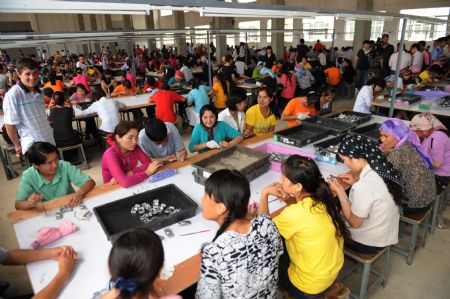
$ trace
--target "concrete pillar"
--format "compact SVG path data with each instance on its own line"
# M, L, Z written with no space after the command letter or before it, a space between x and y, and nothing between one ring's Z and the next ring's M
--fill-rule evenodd
M96 31L98 30L98 26L96 16L95 14L91 14L89 15L91 28L92 31ZM98 42L94 42L93 45L94 51L98 53L100 52L100 44Z
M234 25L233 26L234 20L235 19L228 17L214 17L213 20L213 24L212 28L220 30L233 29ZM216 39L211 42L215 43L216 51L216 57L217 61L220 61L221 57L226 55L226 35L216 35Z
M104 27L105 30L112 30L112 19L111 15L103 15L103 19ZM108 45L112 53L114 53L115 49L116 49L115 44L116 43L110 42Z
M77 21L79 29L79 31L85 31L86 29L85 30L84 18L82 14L77 14ZM85 43L84 42L81 46L81 53L79 49L78 52L86 55L88 54L88 45Z
M132 19L131 15L123 15L123 29L128 30L134 29L133 28L132 23Z
M335 34L334 35L334 39L332 43L334 48L335 47L341 48L345 43L345 20L340 19L334 21L334 30Z
M300 39L303 38L304 38L303 29L303 24L302 19L298 18L294 18L293 21L293 28L295 31L293 37L293 45L294 47L299 44L300 44Z
M272 32L272 45L273 51L278 59L279 59L283 58L284 50L284 32ZM279 30L284 30L285 23L285 19L279 18L273 18L272 21L272 29ZM271 0L271 4L276 5L285 5L285 0Z
M355 21L355 27L353 45L353 50L354 48L353 55L354 55L353 59L355 58L358 51L362 46L364 40L370 39L371 29L371 21ZM373 11L373 0L356 0L356 10L362 10Z
M389 34L389 43L393 45L394 45L395 49L397 44L400 40L398 37L400 20L399 18L394 18L393 20L387 21L384 22L383 31L383 33L385 33Z
M145 16L145 23L146 29L151 30L155 29L154 15L153 11L150 11L150 14ZM150 38L147 40L148 46L149 50L157 48L156 47L156 41L154 38Z
M185 29L185 21L184 12L182 11L173 11L174 25L175 29ZM181 35L183 36L177 37L175 39L175 46L177 50L178 55L186 55L187 51L186 43L186 39L185 35Z

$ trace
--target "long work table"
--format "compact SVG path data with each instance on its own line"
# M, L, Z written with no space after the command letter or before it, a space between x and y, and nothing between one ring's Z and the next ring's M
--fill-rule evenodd
M193 156L183 162L176 162L166 165L161 169L178 168L178 174L155 183L146 181L129 188L122 188L117 185L98 185L85 197L84 204L92 211L94 207L111 202L142 192L173 183L198 204L198 208L194 217L190 218L192 225L182 226L175 224L170 226L175 236L171 238L167 237L161 229L155 232L160 235L165 237L162 242L165 250L165 269L176 267L173 274L168 280L156 279L155 288L159 295L176 294L198 281L201 259L200 250L203 244L211 241L219 226L214 222L205 220L202 215L201 200L204 191L204 187L194 181L192 164L221 151L217 149ZM94 214L89 220L81 221L77 220L72 213L65 213L63 220L56 220L55 215L56 210L68 203L70 195L46 202L34 209L22 211L13 211L8 214L8 220L13 226L20 248L30 248L31 243L35 240L40 227L56 227L64 220L73 221L78 227L78 231L46 246L49 247L71 245L79 254L79 259L71 279L60 295L60 298L92 298L94 293L105 288L108 284L110 276L107 267L107 259L112 245L108 240L100 224ZM58 264L53 261L44 261L27 265L27 269L34 291L38 293L53 277L57 273ZM250 200L258 203L260 192L266 185L279 180L281 173L270 170L251 182L251 195ZM307 153L314 153L314 148L312 144L300 148L278 143L273 140L273 133L269 133L262 136L254 137L243 141L240 145L252 147L268 142ZM341 163L334 165L318 162L319 167L324 177L349 171L347 167ZM285 206L284 202L271 198L269 202L269 207L272 217L277 215ZM369 123L382 122L387 118L374 115ZM180 235L200 231L205 232L184 236ZM333 137L328 135L324 140Z

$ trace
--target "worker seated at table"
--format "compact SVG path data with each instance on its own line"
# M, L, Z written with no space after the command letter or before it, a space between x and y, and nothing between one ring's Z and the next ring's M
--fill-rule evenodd
M182 299L179 295L173 295L158 297L158 289L155 285L155 281L159 281L159 276L164 263L164 251L160 237L151 230L144 228L136 228L124 232L114 243L109 255L108 262L108 267L111 277L107 288L98 292L93 295L93 299L105 299L126 298L135 299L139 298Z
M186 85L187 85L187 83L184 79L184 73L179 70L177 70L174 75L174 76L169 79L167 83L170 87L170 89L179 89Z
M376 77L367 81L365 85L361 89L358 93L353 109L353 111L363 113L371 113L372 103L374 96L382 91L385 86L384 80Z
M395 169L400 172L406 200L402 204L402 215L410 215L423 212L428 209L431 204L435 200L436 188L432 162L429 152L421 145L417 134L408 127L402 120L394 118L384 121L380 127L380 139L381 143L380 148L386 154L389 161L393 164Z
M386 83L385 87L387 91L388 95L391 95L394 87L395 75L391 75L384 78L384 79ZM398 77L397 82L397 91L401 91L404 87L403 81L401 77Z
M430 85L433 83L439 82L439 76L442 71L438 64L434 64L429 67L419 74L420 83L421 83L425 85Z
M265 87L261 87L258 92L257 100L258 104L254 105L247 110L246 115L246 128L244 133L243 133L246 137L263 135L269 132L273 132L277 123L277 120L275 116L274 112L276 108L273 102L273 94L271 90Z
M345 247L360 253L375 253L388 246L398 243L399 223L400 217L399 208L403 198L402 183L400 174L386 158L379 149L377 144L366 137L359 135L352 135L344 138L339 147L338 152L345 165L354 173L359 173L358 178L349 173L339 174L338 179L351 186L349 197L337 178L329 177L330 189L338 196L342 210L342 214L349 227L351 238L345 239Z
M450 140L448 130L434 115L428 112L424 112L414 116L409 124L411 129L415 131L418 136L422 141L422 144L430 154L434 170L436 186L438 191L444 190L450 182Z
M61 247L40 249L36 250L32 249L17 249L7 250L1 247L0 248L0 264L4 266L11 266L28 265L37 262L47 260L53 260L58 263L58 270L55 275L47 285L42 288L39 292L33 295L32 299L42 299L57 298L68 281L70 280L72 272L77 261L77 252L70 246L63 246Z
M258 61L258 62L255 68L252 73L252 78L255 79L263 78L265 76L261 74L260 73L261 70L264 66L264 62L262 61Z
M76 85L76 92L71 95L70 97L70 101L75 105L79 103L84 103L91 102L92 100L83 84L80 84Z
M158 118L165 122L169 122L174 123L176 122L176 117L174 109L174 105L175 103L184 101L184 97L176 92L169 90L169 88L166 84L162 89L152 93L149 99L149 103L155 103L156 109L156 118Z
M71 84L73 86L75 86L79 84L82 84L87 92L87 93L91 93L91 91L89 85L89 77L85 75L83 75L83 72L81 68L77 68L76 71L76 76L72 79Z
M76 145L81 143L81 139L79 133L73 129L72 125L74 113L73 108L67 100L63 92L55 92L53 96L53 100L55 105L50 109L49 114L49 118L53 125L53 133L57 147L64 147ZM73 162L79 152L76 148L72 150L66 151L63 153L65 161Z
M150 76L147 76L146 79L145 83L142 89L143 92L150 92L156 89L162 89L163 85L164 85L162 81L160 80L156 81L154 77Z
M300 124L302 120L316 115L317 113L315 106L320 100L319 96L313 91L307 94L309 95L294 98L289 101L285 108L281 117L281 120L288 121L288 127L294 126Z
M186 111L186 114L188 118L189 124L192 128L200 122L199 117L199 112L203 106L210 103L209 95L213 93L211 87L201 84L200 83L199 79L194 79L190 81L192 88L188 95Z
M80 204L83 198L88 192L94 188L95 184L94 180L80 171L79 169L68 162L59 160L57 148L52 144L45 142L35 142L29 149L27 153L27 157L32 166L23 172L16 197L15 209L20 210L25 210L34 208L41 202L52 200L56 198L71 194L68 204L71 206L76 206ZM72 184L76 185L79 189L75 193Z
M120 121L120 115L119 113L120 109L126 108L126 105L123 103L107 97L102 97L86 109L82 111L82 115L85 116L95 114L101 119L101 123L99 129L102 136L106 136L107 134L112 133L117 125Z
M63 92L63 90L65 86L63 82L63 81L57 79L57 76L55 72L54 71L50 71L48 77L49 81L42 87L45 88L51 88L54 92L58 91Z
M139 92L138 91L137 87L133 87L130 81L126 79L122 82L122 83L115 88L111 95L112 97L121 96L128 96L135 95Z
M105 96L110 97L112 92L113 92L117 84L117 82L111 70L107 69L108 70L105 70L102 78L101 79L101 88Z
M189 142L189 149L192 153L197 151L201 153L212 149L225 148L231 147L241 142L243 138L239 131L234 129L226 123L218 120L218 114L216 109L213 105L204 105L200 111L200 123L195 126Z
M322 292L332 285L344 263L343 244L349 233L342 218L340 217L338 205L332 196L328 186L324 180L316 163L312 159L292 154L282 165L281 182L272 183L263 189L260 196L259 215L269 215L269 196L274 196L279 199L286 200L290 199L295 202L288 206L277 216L272 219L280 235L284 238L286 250L280 258L278 271L280 285L294 298L319 298Z
M151 161L138 145L138 126L136 122L132 121L121 121L116 127L112 135L107 140L110 146L104 153L102 159L102 174L104 183L114 184L118 184L123 187L129 187L137 184L143 181L156 172L158 168L163 164L158 161Z
M278 284L277 277L278 260L283 251L283 245L280 235L269 215L261 215L252 219L247 217L250 194L251 196L249 180L239 171L226 169L215 171L206 181L204 194L202 199L203 217L208 220L217 222L220 226L213 240L202 249L202 260L199 279L195 298L200 299L223 298L277 298Z
M185 160L187 156L187 152L184 147L182 139L175 125L169 122L165 123L161 120L156 118L148 121L145 126L146 127L139 132L139 145L144 152L152 159L162 162L171 162L179 160L181 161Z
M319 115L323 115L330 114L332 111L332 102L334 99L336 95L336 89L331 87L328 87L323 90L319 100L315 103L315 108Z
M42 93L43 93L45 108L49 107L49 106L52 101L52 97L54 92L53 91L51 88L47 87L48 88L44 88Z

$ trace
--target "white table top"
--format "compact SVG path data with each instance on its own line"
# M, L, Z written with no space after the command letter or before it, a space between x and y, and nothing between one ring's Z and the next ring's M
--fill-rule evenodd
M165 265L170 266L176 265L199 253L203 243L211 241L218 227L215 222L207 221L202 217L201 200L204 191L204 187L194 182L191 165L180 169L178 174L156 183L145 182L129 188L124 188L101 195L86 202L86 206L91 210L97 206L130 196L136 192L142 192L165 185L174 183L199 205L195 216L191 219L192 225L182 227L177 224L170 226L176 236L172 238L165 237L163 244L166 258ZM107 268L107 260L111 245L97 220L96 216L92 216L89 221L79 221L73 218L73 213L65 213L63 220L72 220L78 226L79 231L53 243L45 247L52 247L64 245L72 245L79 255L79 262L76 267L71 280L60 294L59 298L91 298L93 293L106 287L110 277ZM48 212L49 216L41 215L26 220L13 225L20 248L30 248L31 243L35 240L39 228L46 226L53 227L58 225L62 220L55 220L54 212ZM57 272L58 266L55 261L48 260L27 265L27 269L34 291L38 292L50 281ZM251 182L251 200L259 203L259 192L267 185L280 179L280 173L271 170ZM331 174L336 175L348 171L347 167L341 163L334 165L318 162L318 166L325 178ZM253 146L268 142L306 152L315 153L312 144L299 148L286 145L271 140L267 140ZM270 212L276 211L285 205L282 201L274 201L269 204ZM369 123L382 122L388 118L378 116L374 116ZM209 232L185 236L178 236L185 233L200 231L209 228ZM165 236L161 230L156 233ZM333 137L329 135L326 139Z
M422 113L423 112L429 112L435 115L441 116L450 117L450 107L443 107L439 105L440 101L436 100L437 101L426 101L430 103L431 103L430 109L429 110L419 109L420 101L409 105L396 105L394 102L394 109L396 110L400 110L414 112ZM386 101L382 101L384 102L373 102L373 106L379 107L390 108L390 102Z

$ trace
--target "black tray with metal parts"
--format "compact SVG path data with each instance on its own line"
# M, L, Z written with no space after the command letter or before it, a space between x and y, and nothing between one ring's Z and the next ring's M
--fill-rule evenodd
M275 141L299 147L306 145L324 138L330 135L330 130L320 127L314 125L309 123L303 122L302 124L283 130L279 131L274 134L274 139Z
M144 227L155 231L181 221L195 216L198 205L174 184L170 184L161 187L134 195L109 203L95 207L93 210L108 239L113 243L121 233L129 229L139 227ZM161 215L148 223L144 223L140 218L140 214L133 214L130 212L134 205L152 202L152 201L158 198L159 204L163 203L168 206L172 206L180 211L176 213L165 215Z
M357 112L349 110L345 110L347 111L344 111L327 115L326 116L326 117L340 121L342 121L357 124L361 124L370 121L372 114Z
M338 155L338 150L339 146L342 141L347 135L348 134L344 134L339 136L328 139L318 143L315 143L313 146L316 151L325 151L330 153L335 154L338 161L342 162L342 161Z
M410 104L416 103L422 99L422 96L413 94L404 93L400 93L396 95L396 100L399 100L408 102Z
M319 116L314 116L316 117L311 117L304 120L305 121L302 122L311 124L320 127L330 130L330 133L334 135L340 135L344 134L350 130L350 129L354 128L359 124L353 123L351 123L330 118Z
M197 162L191 165L194 169L193 173L195 182L204 185L207 178L215 171L222 169L235 169L241 171L247 178L250 181L268 171L270 166L270 154L257 151L250 148L239 146L236 146L223 150L218 153ZM243 159L250 159L253 158L253 162L245 164L239 163Z
M361 127L351 130L352 133L355 133L364 136L368 137L373 140L377 142L379 142L380 136L379 127L380 129L381 124L377 123L374 123L369 125Z

